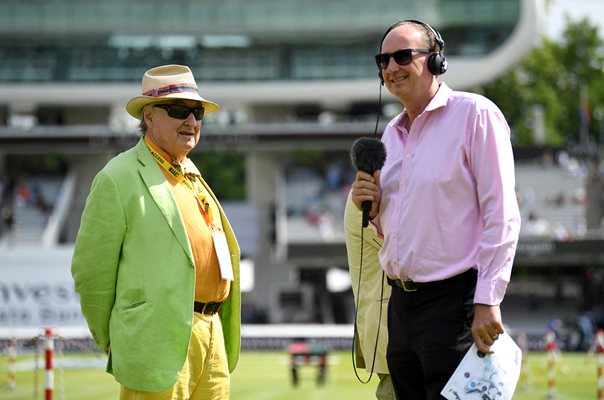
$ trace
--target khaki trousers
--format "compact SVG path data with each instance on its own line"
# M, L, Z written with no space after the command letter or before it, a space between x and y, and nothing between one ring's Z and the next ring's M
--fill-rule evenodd
M186 360L179 377L173 387L164 392L144 392L132 390L122 385L120 392L120 400L228 400L230 393L230 375L226 355L222 327L219 314L209 315L194 313L194 322Z
M376 399L381 400L396 400L396 398L392 384L389 374L384 374L378 373L379 381L376 391Z

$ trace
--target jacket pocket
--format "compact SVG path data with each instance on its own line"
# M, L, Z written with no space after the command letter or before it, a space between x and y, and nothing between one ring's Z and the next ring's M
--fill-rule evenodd
M131 309L136 308L143 305L147 303L146 299L141 301L138 301L118 308L119 311L127 310Z

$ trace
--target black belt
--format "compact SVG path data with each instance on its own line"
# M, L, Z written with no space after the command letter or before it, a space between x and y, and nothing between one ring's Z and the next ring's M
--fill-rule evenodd
M388 284L393 287L397 287L402 289L406 292L413 292L430 287L436 286L457 280L467 276L471 274L475 275L477 270L471 269L463 273L443 280L427 282L416 282L411 280L407 280L403 281L399 279L395 279L387 278Z
M206 303L198 302L194 302L194 311L200 313L208 315L212 315L218 312L222 306L222 302L214 302Z

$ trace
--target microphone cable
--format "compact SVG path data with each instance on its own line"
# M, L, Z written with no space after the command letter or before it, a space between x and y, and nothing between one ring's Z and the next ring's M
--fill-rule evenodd
M382 91L383 81L381 80L380 82L379 89L378 106L376 122L374 130L374 138L377 139L377 131L379 123L381 113Z
M360 240L361 246L360 250L359 273L359 279L357 287L357 295L355 311L354 326L353 340L351 352L352 358L353 370L358 381L366 385L371 379L373 375L381 326L383 305L381 304L384 300L384 283L385 273L382 269L381 284L381 289L379 302L380 312L379 310L378 324L371 366L370 374L366 381L362 380L358 373L355 358L356 339L358 338L358 333L357 324L361 282L363 265L363 260L364 238L363 231L364 229L361 225L361 233Z
M366 381L362 380L358 373L355 358L356 339L358 338L358 331L357 326L359 302L361 291L361 283L363 266L364 244L364 230L361 219L360 238L360 249L359 272L359 278L357 286L357 291L355 311L353 331L353 341L351 351L353 370L358 381L363 384L367 384L371 379L373 375L377 351L382 318L384 295L384 287L385 273L382 268L381 289L379 303L380 308L375 342L373 356L371 365L370 374ZM377 132L381 111L382 89L383 83L380 79L377 117L373 135L377 140Z

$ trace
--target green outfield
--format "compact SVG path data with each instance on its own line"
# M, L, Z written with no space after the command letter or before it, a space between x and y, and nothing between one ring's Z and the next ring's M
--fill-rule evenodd
M303 366L300 370L300 382L297 388L292 386L288 358L286 352L243 352L237 369L232 377L232 400L299 400L372 399L377 377L365 385L358 382L352 370L350 352L335 352L330 354L326 385L318 386L315 379L317 371L314 366ZM119 387L112 377L99 368L94 369L68 369L55 371L55 400L116 400ZM556 391L559 398L565 400L596 399L596 358L582 353L565 353L558 364L556 378ZM543 354L530 353L528 357L527 381L519 383L514 399L523 400L544 399L547 394L547 363ZM17 371L17 389L12 391L6 390L7 372L7 357L3 354L0 359L0 400L32 400L34 391L34 371ZM39 385L39 399L43 398L44 371L40 371L38 375ZM18 362L31 362L31 357L19 357ZM366 374L361 370L361 377L366 378ZM63 397L61 391L64 387Z

